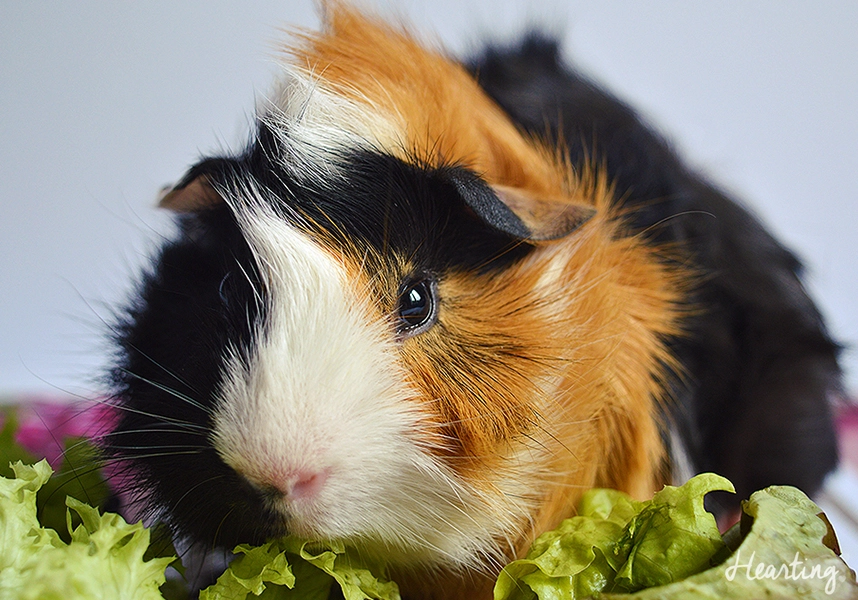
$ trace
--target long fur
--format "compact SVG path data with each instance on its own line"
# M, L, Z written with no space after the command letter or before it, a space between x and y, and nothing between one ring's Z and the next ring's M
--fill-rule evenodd
M416 43L408 34L332 2L323 33L303 36L288 52L282 80L261 107L256 137L243 154L205 159L164 200L180 216L181 236L164 248L127 313L115 376L117 405L125 411L107 450L127 463L142 496L180 535L220 547L288 533L352 543L368 554L386 557L408 598L490 597L490 584L503 562L523 553L535 536L572 514L583 490L606 485L644 499L677 474L670 457L688 451L695 469L716 469L733 478L741 492L772 483L797 483L812 491L835 459L827 395L838 383L835 351L797 277L797 263L748 214L690 173L630 110L562 66L551 43L533 38L519 48L490 50L468 69ZM403 285L422 278L430 282L435 319L414 335L398 335L396 313ZM784 469L776 453L785 452L797 462Z
M534 33L517 46L491 48L468 65L488 94L528 133L563 139L573 165L598 157L615 189L616 201L626 209L632 229L656 243L678 243L702 277L686 302L699 309L683 324L688 333L670 342L683 368L671 384L672 408L669 415L697 471L716 471L735 482L737 495L718 500L728 509L753 491L774 483L793 484L813 494L837 462L837 448L832 421L832 407L843 393L838 362L839 346L831 338L820 314L801 283L802 267L795 255L781 245L753 215L683 163L660 136L643 123L635 111L563 63L557 43Z

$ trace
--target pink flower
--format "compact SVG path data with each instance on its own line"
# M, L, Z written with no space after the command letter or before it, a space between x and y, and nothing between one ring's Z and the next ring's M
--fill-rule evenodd
M37 399L25 399L17 408L18 428L15 435L15 441L28 451L38 457L45 457L54 469L59 468L65 446L65 440L70 437L84 437L96 440L112 429L116 418L115 409L104 403L95 401L89 402L52 402L39 398Z

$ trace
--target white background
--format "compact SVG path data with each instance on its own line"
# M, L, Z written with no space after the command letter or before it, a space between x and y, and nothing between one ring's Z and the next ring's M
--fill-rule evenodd
M175 180L202 154L224 148L239 148L248 136L255 98L269 89L280 26L314 27L318 22L312 1L98 2L0 1L0 394L65 390L88 395L98 392L97 378L109 352L103 318L127 292L129 281L163 234L170 231L169 217L153 208L158 188ZM858 340L855 176L858 169L858 2L791 1L698 3L685 0L522 2L499 0L391 3L375 0L378 11L411 20L418 28L459 56L491 36L506 38L532 24L543 24L564 37L569 57L644 112L696 166L749 204L809 265L809 284L838 339L853 346ZM858 390L858 357L852 351L845 355L851 390Z

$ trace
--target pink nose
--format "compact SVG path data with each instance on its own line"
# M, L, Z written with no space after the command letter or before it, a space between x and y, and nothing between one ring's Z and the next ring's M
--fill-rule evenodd
M283 489L287 498L292 499L302 499L311 498L317 495L324 486L328 478L328 473L326 469L321 471L303 471L298 473L293 477L289 479L286 485Z
M284 469L275 467L268 470L259 467L252 472L246 472L236 469L251 485L270 499L281 498L289 501L312 500L322 491L330 475L330 468L314 469Z

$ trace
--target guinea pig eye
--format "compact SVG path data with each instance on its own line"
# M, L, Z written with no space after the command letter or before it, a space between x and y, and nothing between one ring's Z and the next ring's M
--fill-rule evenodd
M403 339L424 332L434 324L437 318L437 286L434 280L428 277L422 277L409 280L400 287L397 310L397 331Z

